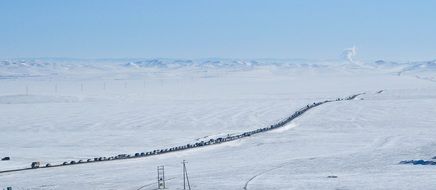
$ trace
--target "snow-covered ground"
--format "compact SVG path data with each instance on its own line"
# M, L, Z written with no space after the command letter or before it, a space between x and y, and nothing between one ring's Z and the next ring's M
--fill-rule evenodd
M186 159L192 189L435 189L436 185L434 178L436 166L404 165L397 164L402 160L419 159L431 160L436 154L436 84L433 79L436 75L435 61L423 62L401 63L382 61L355 64L330 61L281 60L170 60L164 59L142 60L55 60L9 60L0 62L0 157L11 156L11 161L0 161L0 170L29 167L32 161L51 163L128 153L141 152L195 142L202 139L260 128L271 125L309 103L346 96L362 92L367 93L353 101L327 103L309 111L286 127L240 140L213 146L143 158L0 174L0 188L11 186L17 189L140 189L156 189L157 165L165 165L168 189L182 189L183 183L181 161Z

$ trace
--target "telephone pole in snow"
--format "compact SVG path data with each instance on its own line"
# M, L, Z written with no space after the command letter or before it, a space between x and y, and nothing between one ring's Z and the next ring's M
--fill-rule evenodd
M157 182L158 188L156 189L164 189L166 188L165 183L165 177L164 170L164 166L159 166L157 167L158 177L158 184Z
M186 167L186 163L187 163L184 159L182 163L183 167L183 190L191 190L191 189L190 185L187 171ZM187 187L189 188L186 188Z

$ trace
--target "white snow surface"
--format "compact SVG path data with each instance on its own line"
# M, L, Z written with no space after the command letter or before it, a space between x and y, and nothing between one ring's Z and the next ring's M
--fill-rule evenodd
M192 189L277 189L436 189L434 177L436 165L400 165L399 161L415 159L431 160L436 154L436 72L435 61L401 63L385 61L378 61L356 65L337 61L285 60L238 60L228 59L174 60L168 59L116 60L36 59L32 60L0 60L0 157L11 156L11 161L0 161L0 171L28 167L34 161L59 164L66 161L121 154L130 154L192 143L197 141L266 127L290 115L301 107L314 102L343 97L362 92L367 92L355 100L328 103L312 109L283 128L227 143L143 158L5 173L0 173L0 189L10 186L16 189L156 189L156 166L165 165L166 183L168 189L183 189L181 160L186 160Z

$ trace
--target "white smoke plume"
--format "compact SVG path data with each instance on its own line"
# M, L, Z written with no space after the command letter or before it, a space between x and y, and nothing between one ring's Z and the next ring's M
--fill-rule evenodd
M343 50L342 54L343 58L347 60L348 62L353 63L354 63L353 57L354 59L354 57L357 53L357 49L354 45L352 48L348 48Z

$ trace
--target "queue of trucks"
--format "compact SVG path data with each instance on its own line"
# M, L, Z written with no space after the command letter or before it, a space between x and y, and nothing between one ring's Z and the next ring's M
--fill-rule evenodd
M253 135L271 130L282 127L301 115L310 109L329 102L337 101L352 100L362 94L356 94L343 99L339 98L334 100L328 100L307 105L295 112L290 116L282 120L275 124L262 128L237 134L231 135L230 134L224 137L213 138L206 141L201 141L190 144L183 145L171 147L170 148L158 149L146 152L139 152L132 154L119 154L114 156L104 157L100 157L90 158L85 160L71 161L66 161L61 164L53 165L47 163L44 165L37 161L31 163L30 169L43 168L64 166L71 165L90 163L106 161L128 159L145 157L178 151L217 144L236 140L252 136Z

